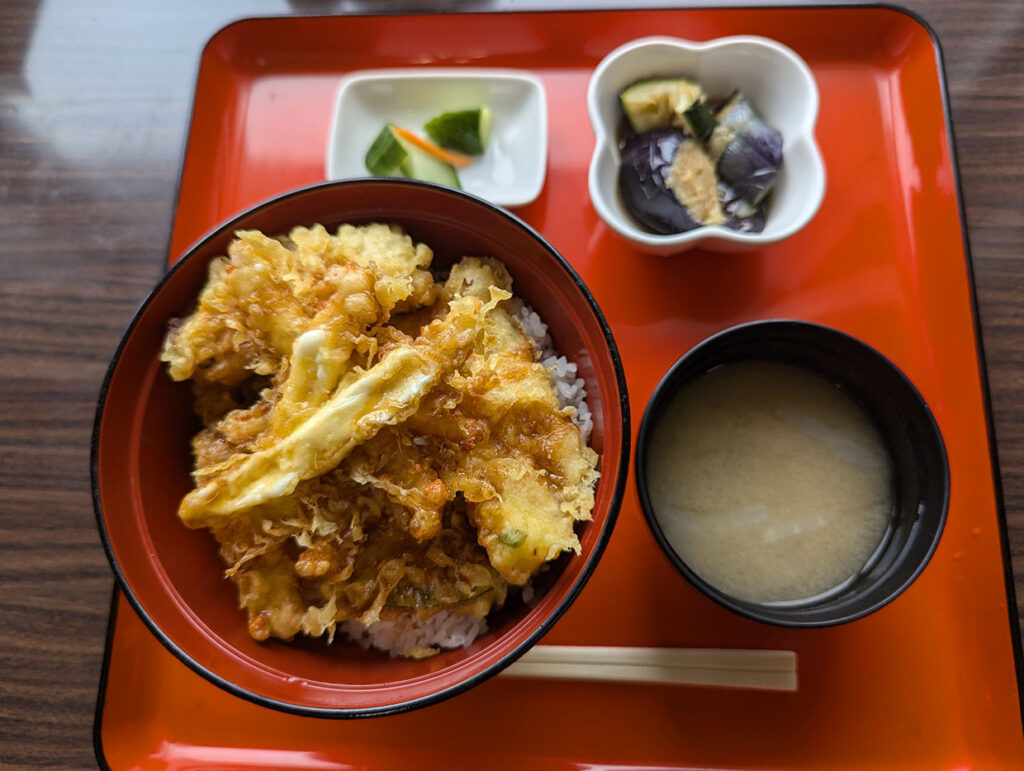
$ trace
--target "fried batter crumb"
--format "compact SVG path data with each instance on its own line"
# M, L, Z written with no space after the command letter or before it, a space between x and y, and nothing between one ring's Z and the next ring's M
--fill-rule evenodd
M320 225L273 238L256 231L240 231L225 257L214 260L194 312L170 325L161 356L173 380L193 382L194 408L204 427L194 438L194 486L177 511L186 526L208 528L217 540L253 639L333 636L337 625L354 619L368 626L382 618L427 617L442 610L481 618L504 602L510 586L524 586L541 566L565 552L580 552L574 524L591 516L598 459L559 402L550 372L540 364L536 345L511 316L512 280L505 267L492 258L464 257L442 283L430 270L433 253L394 224L342 225L333 235ZM429 650L418 644L401 653L419 657Z

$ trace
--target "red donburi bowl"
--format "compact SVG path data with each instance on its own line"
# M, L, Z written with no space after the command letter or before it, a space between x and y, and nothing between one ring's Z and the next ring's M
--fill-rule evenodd
M180 660L207 679L240 696L277 709L328 717L357 717L388 714L430 704L471 687L504 668L536 642L572 603L594 568L608 540L621 501L628 466L629 418L624 376L612 335L592 295L566 261L532 229L506 211L459 191L412 181L367 179L336 182L299 189L258 205L220 226L189 249L143 302L117 349L101 393L94 430L92 460L93 494L100 532L120 587L148 627ZM435 266L443 268L464 255L491 255L503 261L514 278L516 294L525 298L549 325L556 348L579 366L594 417L592 445L602 458L593 519L579 529L582 554L564 560L549 586L532 609L514 600L493 619L491 630L467 647L420 661L405 661L339 641L254 642L247 633L246 621L209 531L187 529L176 517L177 504L190 487L192 414L189 385L172 383L158 357L168 321L189 311L205 279L209 260L224 253L236 229L259 229L269 234L285 233L295 225L362 223L370 221L396 222L435 251Z

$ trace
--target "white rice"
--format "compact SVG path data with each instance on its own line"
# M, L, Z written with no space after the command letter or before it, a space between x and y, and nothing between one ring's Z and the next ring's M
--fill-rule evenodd
M365 648L373 647L397 656L421 653L433 648L452 649L466 646L488 629L486 621L470 615L441 611L422 621L412 612L394 619L379 620L367 627L357 620L344 621L339 628L344 635ZM592 417L586 398L585 381L577 375L577 365L556 351L546 325L533 309L517 300L510 310L524 332L534 340L538 350L540 363L551 372L558 400L562 407L571 407L575 410L570 419L579 427L583 442L588 443L593 427ZM536 599L531 581L521 589L521 599L530 607Z
M540 353L540 363L551 372L558 400L562 406L574 408L573 421L579 428L584 442L588 443L593 427L592 415L586 400L587 396L585 382L577 373L577 365L558 353L553 344L547 326L533 309L523 303L520 308L514 312L514 317L525 333L533 339Z
M389 652L392 656L407 655L418 651L423 652L436 647L452 649L467 645L488 629L486 619L477 618L471 615L440 611L421 621L412 612L393 619L379 620L367 627L357 620L349 620L342 623L340 629L350 639L365 648L373 647Z

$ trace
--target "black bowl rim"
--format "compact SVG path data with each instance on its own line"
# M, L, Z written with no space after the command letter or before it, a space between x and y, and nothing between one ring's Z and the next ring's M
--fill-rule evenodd
M639 426L634 456L635 482L645 520L663 553L679 573L705 596L725 608L751 620L786 628L818 628L839 626L868 616L895 600L918 578L930 561L943 534L948 513L950 490L950 469L943 437L930 407L909 377L891 360L871 345L848 333L828 325L797 319L778 318L751 321L732 326L704 338L676 360L660 379L648 401ZM648 493L646 466L647 451L646 446L655 412L667 392L676 372L683 367L695 356L712 346L721 344L722 340L753 329L768 334L773 330L799 328L813 330L814 334L844 339L887 366L920 406L927 421L927 428L935 441L942 467L941 505L935 531L925 553L914 570L886 596L857 610L832 618L819 620L773 615L778 612L785 613L786 608L770 608L754 603L741 601L720 590L696 574L679 556L666 537L659 523Z
M629 470L631 429L627 386L621 358L608 322L592 293L575 270L554 246L536 230L511 212L465 191L419 180L378 177L364 177L315 183L286 191L249 207L210 229L183 252L181 257L164 273L136 309L115 350L99 392L90 446L90 470L94 513L103 547L118 586L133 609L149 630L171 653L191 670L213 684L245 700L286 713L324 718L366 718L402 713L440 702L465 691L497 674L518 659L549 631L576 599L593 572L611 537L623 499ZM145 610L133 591L116 558L109 537L99 493L98 461L100 429L110 385L124 349L146 310L175 273L209 242L263 209L277 205L285 200L329 188L364 185L368 183L418 187L433 190L440 194L466 199L503 217L527 232L554 258L555 263L582 294L599 325L614 367L621 418L621 458L606 522L579 576L550 614L520 643L503 657L469 678L427 695L378 707L311 707L264 696L237 685L202 665L171 640Z

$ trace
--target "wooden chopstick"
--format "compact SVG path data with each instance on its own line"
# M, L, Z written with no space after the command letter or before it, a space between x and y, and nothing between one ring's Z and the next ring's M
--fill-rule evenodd
M533 648L503 671L503 675L514 677L702 685L722 687L792 691L797 690L797 657L794 651L773 650L708 649L541 645Z

